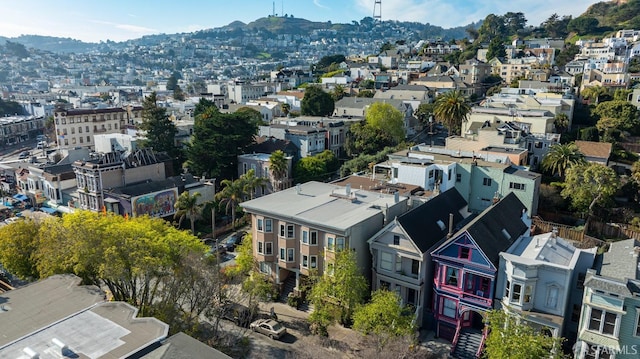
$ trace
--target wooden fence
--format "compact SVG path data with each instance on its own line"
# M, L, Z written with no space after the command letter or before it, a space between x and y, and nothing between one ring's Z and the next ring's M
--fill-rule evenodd
M577 228L553 222L545 221L538 217L534 217L532 220L532 235L551 232L555 229L559 237L569 240L578 248L591 248L595 246L600 247L607 245L605 241L586 235L583 229L577 229Z
M599 237L617 239L627 239L631 238L640 239L640 232L634 230L630 228L623 224L609 223L601 222L593 220L589 222L589 229L590 233L597 233Z

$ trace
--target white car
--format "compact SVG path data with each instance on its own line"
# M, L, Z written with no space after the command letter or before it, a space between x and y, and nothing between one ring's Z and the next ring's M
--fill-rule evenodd
M286 328L282 324L277 321L273 319L260 319L251 323L250 327L253 331L261 333L268 336L272 339L278 339L287 333Z

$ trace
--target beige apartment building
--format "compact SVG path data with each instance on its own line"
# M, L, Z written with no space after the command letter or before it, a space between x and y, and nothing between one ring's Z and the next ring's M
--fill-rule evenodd
M125 133L126 125L132 125L142 121L142 107L128 107L126 108L84 109L57 109L54 113L54 121L55 125L56 141L60 148L64 149L80 147L86 147L94 150L94 143L93 134Z
M308 276L313 269L320 274L333 272L333 262L337 252L348 249L355 252L358 265L363 275L370 277L371 258L367 240L391 220L407 211L408 198L397 194L384 194L319 182L308 182L288 189L242 203L242 207L251 217L251 230L253 241L253 254L259 265L260 272L270 275L285 293L299 287L302 276Z

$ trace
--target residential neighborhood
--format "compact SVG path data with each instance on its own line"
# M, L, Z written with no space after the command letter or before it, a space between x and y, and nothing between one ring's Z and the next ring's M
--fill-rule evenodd
M640 0L615 0L585 6L580 17L553 15L540 24L528 24L524 13L488 14L483 21L434 34L434 26L380 19L376 0L372 17L346 24L315 22L276 12L251 22L192 32L149 35L121 42L86 43L61 38L53 49L44 36L0 38L0 320L0 357L14 358L272 358L363 357L450 358L512 358L515 352L530 353L524 358L635 359L640 351L640 98Z

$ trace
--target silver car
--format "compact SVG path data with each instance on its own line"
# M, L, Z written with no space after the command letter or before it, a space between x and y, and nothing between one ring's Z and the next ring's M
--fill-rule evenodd
M282 324L277 321L273 319L260 319L255 321L250 324L250 328L254 331L268 336L272 339L278 339L287 333L286 328Z

